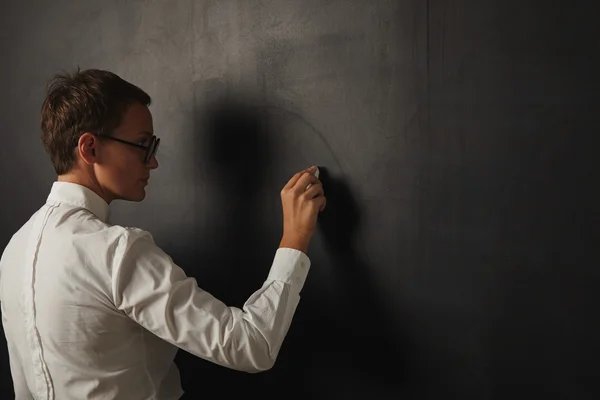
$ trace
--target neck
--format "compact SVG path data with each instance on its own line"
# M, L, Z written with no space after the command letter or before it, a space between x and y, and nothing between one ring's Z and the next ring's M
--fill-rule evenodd
M57 181L62 182L68 182L78 184L87 188L91 190L105 200L107 204L110 204L113 199L106 190L103 189L95 177L86 174L82 174L75 172L70 172L65 174L57 176Z

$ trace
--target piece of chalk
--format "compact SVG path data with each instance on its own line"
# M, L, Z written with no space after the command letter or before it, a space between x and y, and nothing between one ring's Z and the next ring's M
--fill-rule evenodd
M313 175L318 178L319 176L319 170L317 166L316 169ZM312 184L310 183L309 183L306 188L305 190L308 190Z

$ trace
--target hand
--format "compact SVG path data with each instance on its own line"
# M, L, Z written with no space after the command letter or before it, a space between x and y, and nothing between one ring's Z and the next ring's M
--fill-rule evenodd
M314 166L310 168L299 172L294 175L284 187L281 192L281 196L283 212L284 238L297 241L303 248L307 248L309 242L315 232L318 213L324 210L326 203L326 199L321 181L313 175L316 170ZM311 184L310 188L306 189L309 184Z

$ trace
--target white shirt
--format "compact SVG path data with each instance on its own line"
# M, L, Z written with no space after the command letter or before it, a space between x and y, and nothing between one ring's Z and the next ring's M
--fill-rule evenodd
M106 223L109 205L91 190L73 183L54 182L46 202L12 238L3 253L0 263L0 300L3 326L7 341L16 399L158 399L179 399L183 393L178 370L173 361L178 348L225 367L250 372L267 370L273 366L296 309L310 266L309 256L297 249L277 248L268 276L261 288L252 294L242 308L229 307L201 288L156 245L148 231Z

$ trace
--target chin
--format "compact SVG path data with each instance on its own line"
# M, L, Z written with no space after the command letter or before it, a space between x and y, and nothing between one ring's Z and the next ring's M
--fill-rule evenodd
M140 192L136 193L130 193L125 196L121 196L123 200L135 202L140 202L145 199L146 195L145 189Z
M132 201L139 202L143 201L145 199L146 195L146 194L145 190L144 190L132 199Z

